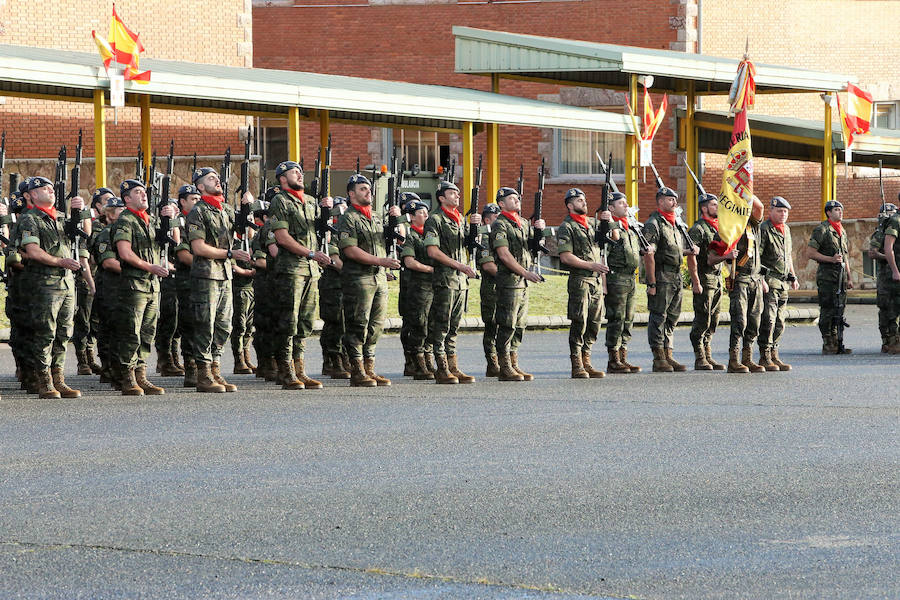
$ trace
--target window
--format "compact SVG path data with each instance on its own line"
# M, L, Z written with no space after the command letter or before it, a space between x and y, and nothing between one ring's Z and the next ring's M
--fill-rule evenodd
M900 102L875 102L873 108L873 115L872 126L875 128L900 129L900 123L898 123L898 106Z
M449 156L449 134L416 130L396 130L393 132L394 148L395 152L406 159L407 169L411 170L414 165L418 165L420 171L435 172L438 166L446 163Z
M620 134L572 130L556 130L554 149L554 155L556 162L555 173L559 175L602 175L602 170L596 157L596 151L606 160L611 151L613 158L610 168L612 173L625 173L625 134Z

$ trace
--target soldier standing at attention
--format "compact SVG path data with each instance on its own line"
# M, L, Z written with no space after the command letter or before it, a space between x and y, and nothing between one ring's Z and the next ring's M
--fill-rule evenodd
M759 346L761 359L759 364L769 371L786 371L791 369L790 365L781 361L778 352L779 343L783 333L785 324L785 313L790 289L797 290L799 286L793 266L792 255L792 239L790 229L786 223L791 205L782 197L776 196L771 199L769 218L760 225L760 252L762 265L768 290L763 299L763 311L760 325Z
M816 278L820 310L819 327L823 342L822 354L852 353L852 349L846 348L841 349L838 338L837 319L843 319L843 307L846 302L846 292L853 287L849 274L849 239L842 226L843 206L839 201L831 200L826 202L824 210L826 219L813 230L808 245L810 258L818 263ZM840 299L837 298L842 277L844 281L844 288Z
M900 354L900 333L897 328L897 319L900 314L900 270L898 266L900 262L900 244L898 240L900 236L900 213L896 212L890 217L885 229L884 253L890 272L890 279L887 283L888 300L890 307L892 340L887 349L888 353L893 355Z
M228 383L221 375L219 361L231 330L232 311L232 259L250 261L250 254L244 251L231 249L234 221L234 211L225 201L218 173L213 168L205 167L196 169L193 175L193 182L202 196L187 216L187 235L193 257L191 271L191 303L194 320L194 337L193 350L197 367L197 390L201 392L235 392L238 386ZM252 203L252 195L246 191L242 198L242 203Z
M117 318L115 352L121 374L122 395L164 395L164 389L153 384L146 378L146 360L153 346L159 312L159 278L168 277L168 269L158 264L160 258L155 229L147 213L148 201L146 190L143 183L137 180L129 179L121 183L120 190L126 209L111 227L110 236L121 270L117 299ZM174 206L168 205L162 209L162 216L174 217L175 213Z
M441 181L435 196L441 206L426 221L424 229L424 241L429 261L434 270L431 280L434 297L428 317L428 340L434 354L437 367L434 376L436 384L474 383L475 378L459 370L456 347L459 325L463 310L464 295L468 287L468 278L477 278L477 272L464 262L466 247L466 225L459 209L460 195L459 188L449 181ZM476 213L470 216L471 224L477 227L482 217Z
M89 246L92 261L97 267L96 290L94 301L93 314L107 316L100 324L97 331L97 346L101 364L101 383L111 383L115 389L121 390L122 375L116 358L114 345L118 343L113 316L118 308L119 281L121 274L121 267L110 237L111 227L125 209L125 204L119 197L109 196L106 201L106 205L102 212L104 225L93 230Z
M16 375L22 387L30 393L37 393L37 385L36 372L27 349L31 336L28 290L23 288L22 283L25 267L20 249L19 225L23 213L33 207L23 192L28 183L25 179L19 184L19 188L13 191L9 212L18 216L18 220L11 225L9 233L10 245L4 248L5 266L8 278L5 311L10 323L10 336L8 342L16 363Z
M256 325L254 340L258 363L256 377L273 382L278 381L278 372L275 357L275 326L276 322L275 303L275 292L273 286L275 260L279 251L268 214L271 200L281 190L275 186L268 189L264 201L255 216L263 221L257 234L250 243L256 272L254 279L254 290L255 302L254 321Z
M174 263L176 293L180 309L177 314L178 324L178 330L181 340L181 350L184 367L184 378L183 387L193 388L197 386L197 368L193 346L194 341L193 312L190 298L191 290L191 269L193 258L186 230L186 218L200 198L199 192L194 185L189 184L180 187L178 193L178 206L180 213L178 219L180 225L179 230L180 240L174 249L175 259Z
M411 374L415 380L431 380L435 378L425 361L426 338L429 324L428 319L434 295L432 284L432 275L434 268L430 266L424 239L424 229L428 214L428 206L414 193L404 192L401 197L403 201L403 211L409 218L410 228L403 245L401 260L405 269L401 271L399 304L403 306L400 312L403 322L400 334L407 360L410 364Z
M677 193L669 188L663 187L658 190L656 196L657 211L653 212L644 227L644 234L647 241L655 246L656 251L643 257L646 271L649 318L648 327L648 339L653 355L653 372L686 371L686 367L675 361L672 354L674 329L680 315L682 299L682 285L681 266L684 255L695 255L700 251L697 246L685 247L686 243L677 227L675 210L678 202Z
M387 278L385 269L400 269L400 260L386 256L383 224L380 218L372 213L372 184L364 175L356 174L348 179L347 190L350 206L338 222L338 243L342 265L341 275L345 323L344 346L349 356L351 369L351 386L371 387L392 385L390 380L377 374L374 369L376 344L382 333L387 307ZM391 206L388 214L399 218L401 213L399 206Z
M178 300L178 286L175 274L177 262L177 248L181 240L179 228L178 212L175 208L175 204L165 197L160 205L160 217L165 206L171 206L175 218L170 218L169 236L178 243L167 243L167 257L159 256L166 259L166 267L169 271L169 276L160 279L160 288L158 325L156 333L155 344L157 356L157 372L164 377L178 377L186 375L184 369L178 362L176 355L178 332L179 313L189 308L185 305L181 305ZM163 249L158 243L160 255Z
M94 314L93 307L96 300L97 286L97 265L82 263L85 268L84 273L90 272L90 281L85 278L76 278L76 310L74 323L72 343L76 351L78 375L100 374L101 366L96 364L94 358L94 347L97 340L99 324L99 316ZM98 217L92 220L90 238L86 241L79 239L79 244L84 243L84 249L90 256L90 241L93 237L95 230L106 225L103 213L107 199L115 195L109 188L101 187L94 192L91 201L91 208Z
M306 376L304 360L305 340L311 334L317 306L318 280L322 267L332 263L328 254L316 250L317 242L315 226L317 211L315 198L304 194L303 173L298 163L290 160L279 164L275 172L281 191L275 195L269 209L270 230L274 233L279 249L274 266L274 286L279 318L275 328L276 360L279 378L284 389L322 389L322 383ZM332 206L331 197L322 200L322 210L330 210Z
M501 209L501 215L493 225L490 237L491 245L498 269L496 277L497 295L496 322L498 330L496 343L500 372L499 381L532 381L534 376L518 368L518 350L523 337L527 319L528 297L528 284L543 281L542 276L530 270L532 263L532 257L527 244L533 233L533 226L543 230L545 223L542 218L531 224L520 217L521 201L516 190L508 187L501 187L497 193L496 201Z
M877 265L877 302L879 318L879 329L882 339L881 353L888 353L894 336L897 332L897 324L898 314L894 311L890 297L890 287L892 276L885 252L884 245L886 228L897 209L893 203L886 203L881 206L878 219L878 225L870 238L869 256Z
M483 347L487 364L485 377L499 377L500 371L496 346L497 326L495 317L496 307L496 285L497 265L494 260L494 256L489 243L484 243L485 248L478 251L478 258L477 262L480 275L480 301L481 317L484 324L483 337ZM492 226L501 213L500 207L495 203L489 203L482 209L482 226L479 230L482 240L488 240Z
M610 225L607 258L607 264L610 270L606 275L607 292L605 299L607 321L606 344L609 355L608 373L639 373L641 368L627 362L627 345L631 338L631 332L635 309L635 296L636 290L635 273L639 266L641 253L638 233L629 225L628 213L629 207L627 198L622 192L613 192L610 197L609 208ZM647 252L653 253L652 246Z
M593 368L590 361L591 349L599 334L604 295L602 275L611 271L604 261L600 247L595 242L595 232L598 226L594 219L587 216L587 200L581 189L571 188L565 193L564 202L569 213L557 230L557 247L561 263L568 269L568 306L567 315L571 322L569 333L569 346L572 378L602 378L606 374ZM611 214L606 210L599 218L611 221Z
M337 237L329 232L328 250L332 263L324 268L319 281L319 313L323 323L320 335L320 341L323 357L322 375L328 375L334 379L350 379L349 365L343 349L342 340L344 333L344 319L340 273L342 265L337 244ZM345 197L338 196L333 199L332 217L340 217L347 208L347 201Z
M34 205L17 224L22 255L27 262L22 282L23 290L27 290L31 300L31 339L27 341L31 362L37 374L37 387L40 398L81 398L81 392L66 385L63 373L67 345L72 335L75 304L75 287L74 274L82 269L81 261L69 257L69 247L62 221L57 219L53 182L41 176L29 178L27 189ZM83 199L77 195L71 199L71 208L81 210L84 205Z
M231 342L234 361L233 374L254 374L256 367L252 362L250 353L255 325L255 297L253 284L256 274L253 262L242 262L236 261L232 266L234 275L232 294L233 312ZM240 250L244 241L239 237L244 235L244 231L238 231L232 246L232 250ZM253 227L247 227L248 248L255 236Z
M713 360L711 352L711 338L717 329L722 295L721 267L723 262L736 258L737 254L736 248L722 256L710 250L709 244L716 238L718 231L718 198L712 194L701 194L698 200L700 211L700 217L689 230L689 236L699 250L696 260L688 261L692 285L694 318L690 334L691 340L695 354L695 370L724 370L726 366Z

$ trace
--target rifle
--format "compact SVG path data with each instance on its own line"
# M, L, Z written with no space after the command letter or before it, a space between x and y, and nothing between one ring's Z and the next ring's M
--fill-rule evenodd
M879 179L880 193L882 204L885 204L885 199L883 182L882 173L882 160L878 160L879 175ZM2 171L2 160L0 160L0 171Z
M529 248L535 261L535 271L539 276L541 273L540 257L542 253L549 253L543 242L543 234L544 230L533 227L533 233L529 243ZM542 219L542 202L545 177L545 159L542 158L541 166L538 172L538 189L535 193L534 207L534 211L531 217L531 222Z
M838 354L845 354L844 337L844 328L850 326L844 318L844 313L846 305L845 265L843 256L839 270L839 279L835 299L835 315L833 321L833 325L836 330L837 338Z
M320 144L318 149L314 163L314 178L309 187L309 194L317 198L319 197L319 191L321 175L321 162L322 148Z
M176 244L176 240L171 237L171 222L170 217L160 215L160 226L157 230L156 235L156 242L162 246L161 259L163 268L169 269L168 257L169 249L169 244ZM170 197L171 181L171 177L174 171L174 140L170 140L170 144L169 153L167 159L167 173L162 177L161 190L161 199L158 205L160 210L172 202Z
M640 248L642 253L646 253L652 247L643 235L643 225L636 217L638 211L637 207L629 207L627 217L629 227L633 229L637 235ZM606 173L612 173L607 165L602 159L598 151L595 150L595 155L602 170ZM610 175L606 176L609 185L614 193L620 193L617 185ZM595 219L597 219L600 211L599 208L595 213Z
M320 249L327 257L328 254L328 237L329 233L337 233L337 230L331 225L330 220L331 215L329 210L321 206L321 201L329 195L332 148L331 134L329 134L324 163L321 168L321 174L320 185L318 185L317 206L317 215L315 223L315 229L319 241Z
M223 190L223 197L227 199L229 191L229 184L231 173L231 147L229 146L226 150L223 160L220 172L220 183Z
M245 141L245 152L241 167L239 195L237 200L238 204L238 209L235 221L235 230L240 237L241 244L241 249L248 252L250 247L249 234L252 221L251 206L241 202L242 196L249 191L250 164L252 137L252 127L248 125L247 137Z
M260 184L258 198L260 200L264 199L266 190L268 189L267 170L267 158L265 152L265 143L259 143L259 131L257 131L257 141L260 151L260 177L259 182Z
M686 248L693 248L694 244L689 235L687 226L681 217L682 212L678 206L675 211L676 228L680 231L684 242L686 244ZM651 161L650 165L656 181L657 188L658 190L666 187L663 182L654 164Z
M483 157L479 155L478 165L474 172L473 187L471 193L471 200L469 209L466 213L466 216L477 214L479 210L479 202L480 188L482 180L482 161ZM478 226L470 223L467 234L466 245L473 268L475 266L477 250L484 250L485 246L478 240Z
M74 260L79 261L79 237L86 239L89 237L82 227L81 209L70 208L69 217L66 221L64 227L64 231L70 242L71 256ZM65 200L78 196L80 185L80 173L83 149L82 132L83 131L79 130L79 136L75 151L75 161L71 173L71 180L70 191L67 197L63 199L62 208L64 211L65 205ZM65 160L64 158L60 169L64 175L66 169ZM62 189L64 193L65 187L63 183Z
M135 177L137 180L144 181L144 155L143 150L141 145L139 143L136 159L136 166Z
M54 182L55 206L58 213L66 213L66 205L67 161L66 148L64 144L59 150L55 173Z
M597 212L595 212L595 219L597 219L598 214L609 210L609 198L611 183L611 174L610 167L612 160L612 155L610 152L608 161L604 166L605 181L602 188L601 195L601 202ZM601 248L602 263L606 265L607 251L607 244L609 232L609 224L606 220L601 220L595 232L595 243Z
M520 164L520 172L519 177L517 181L516 189L520 199L523 197L524 191L524 164Z
M359 174L360 172L360 158L361 157L357 156L356 161L356 174ZM330 133L329 136L330 138Z
M189 181L191 181L193 177L193 173L197 170L197 154L195 151L193 154L193 162L191 172L189 179Z
M402 185L404 172L406 164L405 156L402 161L398 161L396 154L391 159L392 169L388 181L388 190L385 205L388 209L394 206L399 206L400 189ZM392 258L397 259L398 257L397 247L398 243L402 244L405 240L405 236L399 233L397 229L398 225L398 220L396 216L388 215L387 225L384 230L385 245L390 249L389 253Z
M151 163L146 182L148 194L148 212L154 212L159 204L159 190L156 184L157 166L157 155L155 150L152 155Z
M706 192L703 186L700 181L696 175L687 163L686 158L683 158L683 161L686 168L694 182L700 194L705 196Z

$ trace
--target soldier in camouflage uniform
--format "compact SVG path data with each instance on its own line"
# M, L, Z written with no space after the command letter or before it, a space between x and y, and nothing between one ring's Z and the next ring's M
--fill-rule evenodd
M426 221L424 229L424 242L428 256L428 262L434 269L431 279L433 296L428 322L428 340L434 354L437 368L434 374L435 381L442 384L473 383L475 378L459 370L456 348L458 329L464 306L464 296L468 288L468 278L478 277L475 269L464 262L466 247L466 225L459 211L460 194L459 188L449 181L441 181L436 194L440 207ZM471 224L477 227L481 221L481 214L470 215ZM425 368L424 353L419 368Z
M682 299L682 285L681 266L684 255L697 255L699 248L695 245L688 247L677 225L676 209L678 200L677 194L669 188L663 187L658 190L656 196L657 211L653 212L644 227L645 239L656 248L655 253L643 255L647 280L648 309L650 314L648 325L648 339L653 355L653 372L685 371L686 367L673 359L673 334L680 315Z
M117 311L117 299L121 269L110 238L111 226L125 209L125 203L118 197L110 196L101 212L104 225L93 230L89 245L92 263L96 266L97 276L95 280L96 286L92 315L106 315L97 328L97 348L101 363L100 383L112 383L115 389L121 389L121 375L118 368L118 363L115 359L113 345L117 339L112 316Z
M255 267L252 262L242 262L236 261L233 267L234 276L233 283L233 312L231 342L234 361L233 374L253 374L256 368L251 359L250 353L255 327L255 296L253 283L256 275ZM232 250L240 250L243 243L241 239L234 239ZM248 228L249 241L250 247L255 236L253 228Z
M249 253L242 250L232 251L231 246L235 218L233 209L225 202L218 173L213 168L205 167L196 169L193 175L193 183L202 195L187 217L187 235L193 257L191 271L191 305L193 313L194 336L193 351L197 369L197 390L203 392L234 392L238 387L227 382L221 375L219 361L231 330L232 310L232 260L250 261ZM252 203L252 194L245 192L241 203Z
M532 381L534 376L518 368L518 349L521 343L527 320L528 284L543 281L543 277L532 270L532 258L527 245L533 234L533 228L543 229L546 223L541 219L532 224L520 217L521 201L516 189L502 187L497 191L496 202L501 207L501 215L493 225L490 236L490 243L498 269L496 277L497 295L496 319L498 330L496 344L500 369L499 381Z
M786 371L791 369L790 365L781 361L778 351L780 341L785 325L785 312L788 300L789 289L798 290L799 286L793 266L792 257L792 240L790 228L786 223L791 205L782 197L776 196L771 199L769 219L763 222L760 228L760 249L761 261L768 290L763 299L763 309L760 327L759 346L761 359L759 364L769 371Z
M481 318L484 324L482 339L484 352L487 364L485 377L499 377L500 371L496 346L497 326L495 317L496 309L496 282L497 266L488 240L492 226L502 211L497 204L492 202L485 205L482 211L482 226L479 231L484 248L478 251L478 258L477 263L480 276L480 300Z
M25 341L30 338L30 321L28 309L30 300L22 286L22 276L25 268L22 255L19 248L19 220L16 220L9 228L8 237L11 243L4 248L5 264L7 279L7 297L5 305L5 311L10 323L9 345L13 354L17 368L16 374L22 388L37 394L37 381L33 364L24 348ZM27 186L27 180L21 182L18 189L13 192L9 211L20 220L22 214L31 208L30 201L26 200L22 192ZM9 221L12 222L12 217L8 216Z
M596 220L587 216L587 201L583 191L577 188L571 188L565 193L564 201L568 214L557 230L557 248L561 264L569 270L567 315L571 322L569 332L569 346L572 378L601 378L606 375L601 371L594 369L590 361L591 349L599 334L603 304L603 274L609 273L610 269L606 264L606 258L595 239L599 225ZM601 219L611 222L611 213L607 210L600 214Z
M386 256L383 224L380 218L372 213L372 184L364 175L354 174L348 181L347 190L350 206L338 222L338 244L343 265L341 272L342 290L344 302L345 332L343 342L351 363L351 386L372 387L378 385L386 386L391 384L390 380L377 374L374 369L376 344L382 333L386 314L388 293L386 269L399 269L400 263L397 258ZM400 217L400 206L393 206L388 210L391 216Z
M823 341L822 354L850 354L852 350L842 346L838 331L838 320L844 321L843 310L846 303L846 292L853 287L849 275L850 270L848 237L842 227L843 206L840 202L832 200L825 203L826 220L819 224L813 231L810 238L808 256L818 263L816 278L820 311L819 326ZM838 299L839 283L843 277L844 283L843 291Z
M336 237L329 234L329 255L332 261L331 265L325 267L319 281L319 313L323 323L320 335L320 342L323 358L322 374L327 375L334 379L350 379L349 363L342 345L342 338L344 334L344 315L340 273L342 268L342 263ZM346 197L337 196L333 199L332 218L341 216L348 206Z
M404 268L400 275L400 295L398 301L398 306L402 322L400 336L404 351L407 365L403 375L411 375L416 380L434 380L434 375L428 368L425 358L425 351L431 347L426 341L428 334L428 318L434 295L432 284L432 275L434 268L430 266L424 239L425 225L428 218L428 205L421 201L417 194L406 192L401 195L403 206L403 213L409 217L410 229L403 244L401 258Z
M72 334L75 303L75 283L73 274L81 271L82 265L80 261L69 256L69 245L63 229L62 215L57 220L53 183L44 177L33 177L28 180L27 190L34 205L20 220L18 229L19 245L26 264L21 285L31 299L31 338L26 342L30 361L37 374L37 389L41 398L78 398L82 393L66 385L63 374L66 347ZM81 210L84 205L83 198L76 196L71 199L71 208Z
M264 200L254 216L262 220L262 225L251 243L251 248L256 274L254 278L254 295L255 299L254 320L256 330L253 340L258 362L256 376L275 383L278 379L274 342L275 336L274 326L276 322L275 303L275 293L272 282L275 262L278 252L278 248L268 215L271 200L281 189L275 186L268 189Z
M713 360L711 350L711 338L717 329L722 295L722 285L721 270L723 262L736 258L738 252L734 249L722 256L711 250L710 244L718 235L718 199L715 195L701 193L699 199L700 217L689 230L689 237L700 250L695 260L687 260L692 284L694 316L690 336L695 354L695 370L724 370L726 366Z
M278 308L278 318L275 330L277 369L283 389L322 389L322 383L307 376L304 362L305 340L312 332L317 302L317 283L322 267L332 263L327 253L315 250L318 244L315 226L317 211L315 198L304 194L303 171L295 161L286 161L279 164L275 172L281 191L275 195L269 210L270 229L274 232L279 249L274 266L274 291ZM330 211L332 204L331 197L322 199L322 209Z
M881 206L879 214L877 227L870 237L868 256L876 263L877 301L879 320L879 330L882 340L881 353L888 353L894 333L897 329L898 314L894 312L891 302L890 295L891 272L884 249L885 230L891 218L897 211L896 205L892 203L886 203Z
M884 253L888 266L890 280L886 282L887 297L886 302L889 306L889 333L891 341L887 348L887 352L893 355L900 354L900 330L898 330L898 316L900 316L900 267L900 244L898 240L900 236L900 213L895 212L890 218L885 228Z
M635 274L639 266L641 252L637 230L630 225L628 215L629 207L627 197L619 192L612 192L609 202L610 237L611 241L607 243L607 265L610 270L606 275L606 289L605 302L607 322L606 335L606 346L609 354L608 373L638 373L642 368L627 362L627 346L631 338L631 331L634 317L636 285ZM653 253L652 246L647 252Z
M174 204L164 198L160 207L172 205L176 215L176 219L170 219L169 232L170 241L166 246L166 256L159 257L165 260L164 266L169 270L169 276L161 278L158 322L155 340L155 344L157 355L157 372L165 377L179 377L185 375L185 369L177 362L177 348L179 313L184 310L179 303L178 294L178 284L175 272L178 264L177 249L181 241L180 220Z
M194 388L197 384L197 368L193 347L194 339L193 312L191 304L191 271L193 260L190 243L186 231L186 220L191 211L200 198L199 192L194 185L190 184L180 187L178 193L179 225L175 233L180 241L174 248L175 259L173 263L175 274L174 278L178 305L177 320L178 336L181 340L181 351L184 367L184 378L183 387Z
M78 375L100 374L101 366L96 364L93 356L99 324L99 319L93 313L93 305L95 301L96 289L97 267L88 263L86 256L83 263L85 277L76 278L76 309L74 322L72 343L76 351ZM97 216L92 220L90 236L93 237L93 230L104 226L102 211L108 198L115 195L109 188L101 187L94 192L91 202L91 207ZM91 239L85 240L79 237L79 242L89 255L90 251L89 244Z
M115 354L121 373L122 395L164 395L164 389L153 384L147 379L146 360L153 346L159 312L159 280L168 276L168 269L160 265L159 247L156 241L156 228L147 212L148 202L146 190L142 182L130 179L121 183L120 190L126 209L111 227L110 238L122 271L119 281L117 300ZM161 215L172 218L175 214L174 206L169 204L162 209Z

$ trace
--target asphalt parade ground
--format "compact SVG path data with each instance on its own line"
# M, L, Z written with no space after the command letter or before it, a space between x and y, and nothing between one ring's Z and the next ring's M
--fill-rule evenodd
M461 335L460 367L479 376L475 385L439 386L400 377L403 359L397 336L385 336L379 345L377 369L395 380L392 388L358 389L328 379L322 391L287 392L249 376L227 377L241 388L234 394L200 394L179 387L177 378L159 379L168 390L163 397L123 398L87 377L69 376L69 383L86 393L80 400L42 401L14 389L10 349L0 347L0 597L5 598L677 598L900 598L900 400L900 357L879 354L874 306L849 306L847 340L852 356L823 356L816 326L789 326L780 355L795 367L792 372L737 375L722 373L651 374L645 328L637 328L629 355L646 373L571 381L565 331L527 332L519 363L538 377L531 384L484 381L479 334ZM676 333L676 359L693 365L686 327ZM307 352L312 375L322 363L316 338ZM726 359L726 328L713 339L717 359ZM594 363L607 363L601 343Z

